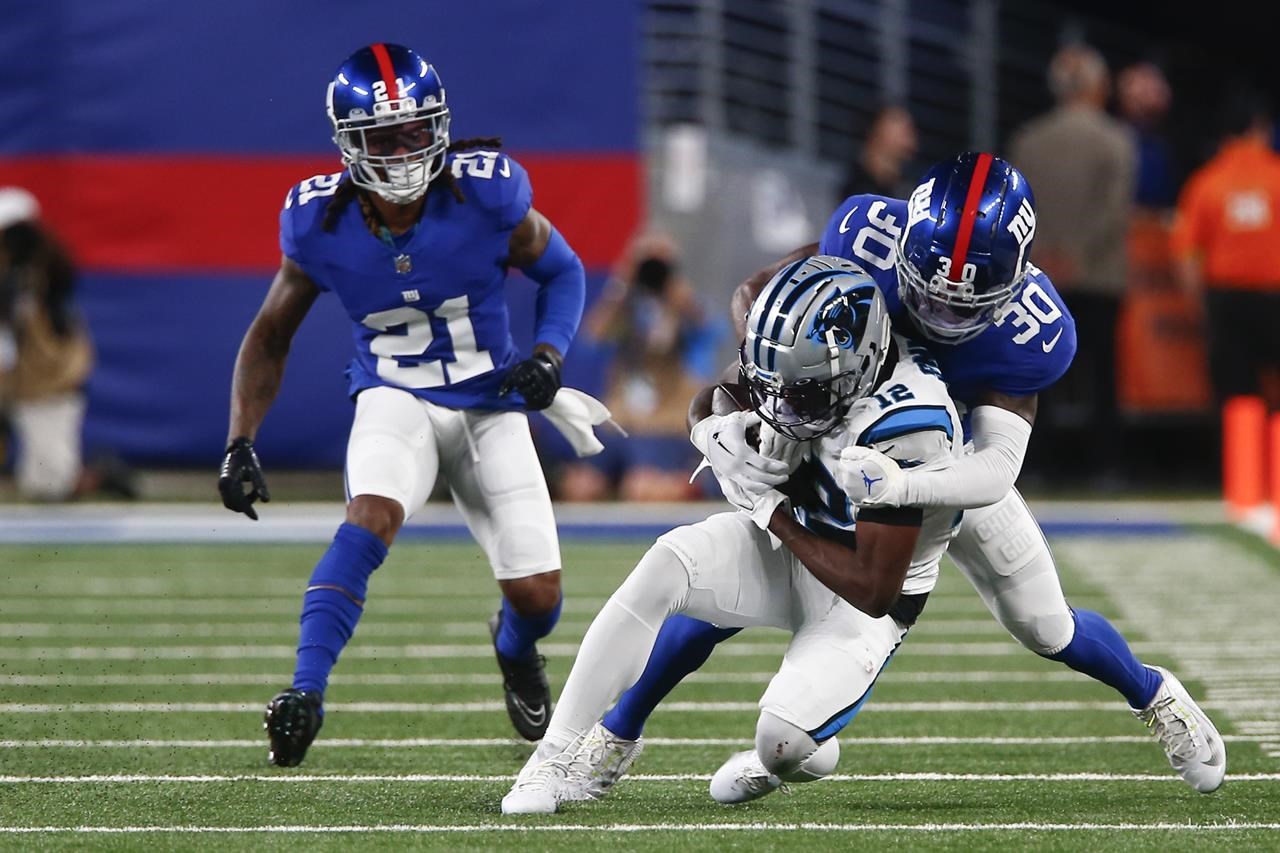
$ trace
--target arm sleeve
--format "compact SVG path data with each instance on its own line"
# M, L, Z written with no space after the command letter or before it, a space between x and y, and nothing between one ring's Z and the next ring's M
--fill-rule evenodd
M1032 429L1030 424L1020 416L995 406L976 407L972 413L972 429L974 437L975 452L959 459L945 468L906 471L906 497L903 505L926 507L951 507L966 509L990 505L1002 499L1014 485L1023 462Z
M581 261L557 230L553 227L546 247L537 262L523 269L526 274L539 285L535 309L535 343L544 343L553 347L562 355L566 354L581 321L585 300L585 273Z

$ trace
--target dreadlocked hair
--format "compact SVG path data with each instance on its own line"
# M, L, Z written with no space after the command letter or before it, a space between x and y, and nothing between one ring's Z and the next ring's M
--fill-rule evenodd
M322 231L332 232L345 209L354 199L359 201L364 221L371 232L377 234L382 224L373 208L347 174L341 180L326 211L322 224ZM446 153L475 148L499 148L503 145L501 137L475 137L452 141L448 147ZM438 189L448 189L458 203L465 203L465 199L450 169L445 168L427 187L427 194Z

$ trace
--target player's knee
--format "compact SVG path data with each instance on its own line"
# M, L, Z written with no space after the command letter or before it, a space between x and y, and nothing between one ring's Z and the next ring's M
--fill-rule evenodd
M658 627L668 616L682 608L688 597L690 587L688 571L672 550L660 544L655 544L646 553L629 576L614 594L612 600L639 618Z
M530 617L544 616L554 610L561 600L560 571L556 570L516 579L505 580L500 583L504 596L519 615Z
M368 530L389 546L398 532L404 521L404 509L398 501L392 499L374 495L358 495L351 500L347 507L346 521Z
M819 744L817 749L796 770L783 774L776 774L786 782L799 783L817 781L824 778L834 772L840 757L840 749L838 739L833 736Z
M770 773L791 781L807 781L799 771L819 749L819 745L807 732L767 711L762 711L758 720L756 732L756 750L764 766ZM838 745L835 753L838 759Z
M1052 655L1062 650L1072 640L1075 625L1069 609L1065 608L1060 612L1045 612L1030 614L1012 614L1001 620L1003 625L1018 642L1029 650L1043 656Z

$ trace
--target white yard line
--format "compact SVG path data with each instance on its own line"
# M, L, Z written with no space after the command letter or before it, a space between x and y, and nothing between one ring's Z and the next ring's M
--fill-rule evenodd
M283 619L289 625L296 619L301 597L301 586L293 595L228 597L192 595L187 596L65 597L11 594L0 600L0 619L36 621L33 617L46 616L48 620L62 621L76 617L106 618L155 615L170 618L197 616L212 618L246 616ZM461 595L439 595L381 594L371 591L366 611L369 616L436 618L446 615L455 616L468 607L478 613L477 622L482 625L499 600L496 592ZM941 614L962 614L976 619L985 612L977 595L966 589L966 595L931 595L927 611L931 617ZM565 599L562 612L593 618L608 596L575 594Z
M1180 678L1205 684L1202 705L1220 709L1241 732L1270 736L1261 741L1264 752L1280 758L1280 667L1280 625L1273 616L1280 608L1280 574L1252 551L1221 537L1197 534L1170 539L1065 540L1055 543L1055 552L1088 580L1104 590L1128 624L1151 641L1136 645L1150 663L1167 664Z
M0 686L78 687L89 686L158 686L181 685L220 686L256 686L277 685L281 678L279 673L244 674L238 673L174 673L170 674L96 674L88 675L8 674L0 675ZM1066 669L1043 671L999 671L915 672L899 670L885 677L893 683L936 684L985 684L1054 682L1082 683L1087 677ZM495 685L502 680L496 669L493 673L335 674L329 684L362 686L467 685ZM681 683L766 683L774 677L776 670L745 672L694 672Z
M131 774L52 776L0 775L0 785L55 784L202 784L254 782L288 784L327 783L359 784L372 783L496 783L514 781L515 774L480 775L448 774L281 774L189 775ZM1178 776L1168 773L1137 774L1131 773L1051 773L991 774L926 772L922 773L833 774L819 781L826 783L845 782L1017 782L1027 781L1059 783L1088 782L1183 782ZM711 774L637 774L626 777L632 782L710 781ZM1280 773L1256 774L1228 774L1226 781L1231 783L1280 781Z
M12 646L0 646L0 661L127 660L170 660L275 659L294 660L296 653L295 646L281 644L225 645L202 645ZM344 659L391 659L488 658L493 656L492 643L372 645L354 642L342 652ZM931 641L926 638L908 647L930 657L1004 657L1030 654L1011 640L976 642ZM718 657L782 656L787 644L780 638L777 642L761 643L729 641L719 646L716 652ZM576 643L539 643L539 651L547 655L573 657L579 649Z
M840 738L841 743L853 748L873 746L897 747L902 746L1062 746L1152 743L1152 737L1145 735L1122 736L1008 737L968 737L922 736ZM37 739L33 740L0 740L0 749L214 749L263 748L263 739L189 740L77 740ZM529 745L527 741L513 738L425 738L389 739L334 738L318 740L315 748L403 749L408 748L485 748ZM752 744L751 738L659 738L644 738L645 747L741 747ZM1225 735L1225 740L1235 742L1257 742L1261 738L1250 735Z
M262 713L261 702L106 702L90 703L72 702L68 703L0 703L0 714L123 713ZM1015 702L951 701L937 702L869 702L860 713L957 713L990 712L1023 713L1097 711L1115 712L1126 708L1119 697L1113 701L1049 701ZM359 702L326 704L327 710L360 713L487 713L506 709L501 701L443 703L395 702ZM729 712L758 711L758 704L754 701L703 702L678 701L663 703L663 709L670 712Z
M239 622L235 621L111 623L93 622L0 622L0 642L10 639L27 640L40 638L113 639L161 638L180 641L201 638L294 640L298 630L294 620ZM475 619L463 621L409 620L390 621L370 619L359 625L360 637L394 637L409 641L440 635L448 637L489 637L489 630L486 621ZM938 620L918 628L912 642L936 641L941 637L1003 637L1002 628L992 619L978 620ZM556 627L557 636L584 634L591 620L584 618L561 619Z
M91 834L353 834L376 833L401 834L439 834L503 833L507 834L586 833L756 832L899 833L946 834L961 832L1175 832L1179 833L1208 832L1271 831L1280 830L1280 823L1249 822L1200 823L1151 822L1147 823L1041 823L1033 822L991 823L846 824L742 822L736 823L663 824L546 824L530 825L518 823L459 825L327 825L225 826L70 826L0 827L0 834L35 834L58 833Z

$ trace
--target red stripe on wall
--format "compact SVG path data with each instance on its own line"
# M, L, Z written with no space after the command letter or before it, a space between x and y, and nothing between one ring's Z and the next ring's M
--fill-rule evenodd
M76 155L63 157L0 158L0 185L21 185L37 195L46 221L60 233L84 268L106 272L203 272L268 273L279 266L278 215L288 190L299 181L313 175L339 171L338 157L237 157L132 155ZM631 155L516 155L532 179L535 206L553 222L589 267L607 267L616 260L641 220L643 204L641 163Z

